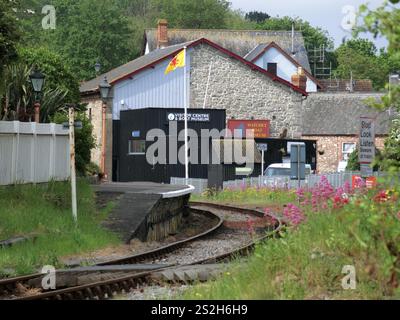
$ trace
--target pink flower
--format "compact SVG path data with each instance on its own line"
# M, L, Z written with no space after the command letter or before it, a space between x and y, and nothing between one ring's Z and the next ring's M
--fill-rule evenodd
M271 209L269 208L265 208L264 211L264 218L270 217Z
M305 216L303 212L296 206L293 204L289 203L284 209L283 214L286 219L293 225L296 226L305 221Z
M343 190L345 194L350 194L352 190L351 191L351 186L349 181L346 181L344 185L343 186Z
M359 179L355 179L355 188L357 188L362 189L366 187L366 183L364 179L362 178L357 178Z
M303 200L305 197L304 189L303 188L299 188L296 190L296 194L299 202Z
M247 220L247 229L249 233L253 234L254 232L254 220L253 220L249 218Z

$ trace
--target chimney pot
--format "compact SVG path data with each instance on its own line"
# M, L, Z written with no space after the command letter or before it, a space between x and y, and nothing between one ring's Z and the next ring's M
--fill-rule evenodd
M292 75L291 80L292 84L296 86L305 91L306 91L307 83L307 77L304 72L304 70L302 67L298 67L297 71L296 73Z
M157 38L157 48L164 48L168 46L168 23L166 19L160 19L159 21L158 19Z

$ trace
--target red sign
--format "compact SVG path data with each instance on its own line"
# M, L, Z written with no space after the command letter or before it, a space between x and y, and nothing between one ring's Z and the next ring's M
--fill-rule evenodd
M367 177L365 180L360 176L353 175L352 178L352 187L353 189L357 189L363 187L364 185L367 189L371 189L377 186L377 181L376 177L372 176L371 177Z
M231 132L232 137L234 133L239 134L239 137L246 137L246 131L247 133L247 137L262 138L268 138L270 135L270 120L228 120L228 128Z

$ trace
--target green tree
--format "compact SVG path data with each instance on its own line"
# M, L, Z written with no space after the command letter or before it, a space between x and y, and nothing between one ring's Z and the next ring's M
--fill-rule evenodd
M66 92L66 100L70 103L76 103L80 101L79 88L79 83L76 77L72 72L64 59L58 54L45 47L38 48L19 48L18 53L20 62L30 67L36 66L46 75L45 84L45 88L51 89L53 90L58 89Z
M318 27L314 27L310 25L310 23L299 18L294 19L290 17L286 16L284 17L271 17L262 23L257 25L257 29L266 30L284 30L288 31L292 30L292 26L294 25L296 31L301 31L303 35L306 48L309 53L310 64L312 65L311 56L312 58L312 50L317 49L324 49L325 58L325 62L328 67L331 62L334 69L336 66L336 61L335 56L333 53L334 43L328 32Z
M131 42L132 32L129 26L128 20L121 14L121 10L117 5L117 0L54 0L48 2L55 6L57 15L57 22L55 30L46 30L38 29L42 36L40 38L40 44L47 46L53 51L59 52L70 66L70 68L79 80L83 80L91 78L95 76L94 64L98 61L102 64L102 71L107 71L128 61L135 58L132 41Z
M389 44L387 53L390 57L390 68L400 66L400 9L398 0L383 1L385 2L375 10L370 10L367 5L360 6L360 15L364 22L363 25L357 28L356 33L363 32L369 32L373 33L375 37L380 36L387 38ZM398 116L392 122L392 127L389 135L385 142L385 146L379 163L382 168L389 171L400 171L400 120ZM386 96L382 97L380 103L370 99L368 102L369 105L380 110L384 110L392 107L400 113L400 86L395 86L390 88L389 92Z
M367 39L355 38L356 39L351 39L343 43L341 47L344 47L349 48L365 56L369 56L372 57L376 56L377 52L377 49L373 42L372 42Z
M359 157L359 152L357 147L349 156L349 157L346 169L348 171L360 171L360 165L358 157ZM375 151L375 155L377 159L380 159L382 156L380 150L376 148ZM380 169L379 164L375 163L374 164L373 170L376 171L377 171Z
M180 28L186 28L217 29L226 27L226 23L225 19L229 13L230 3L225 0L152 0L156 11L160 13L160 17L167 19L171 27Z
M384 149L381 156L376 162L381 166L382 170L387 171L395 170L396 171L400 169L400 118L398 118L393 121L391 129L388 137L385 141Z
M251 11L247 13L246 12L245 18L248 20L253 22L262 23L266 20L270 18L270 15L266 14L268 13L257 11Z
M363 49L346 45L345 43L335 51L337 58L338 66L334 72L335 76L342 79L350 79L352 74L353 79L370 79L373 83L374 88L378 90L384 88L388 78L389 70L387 63L384 59L374 55L364 54Z
M19 23L15 14L13 10L13 2L1 0L0 3L0 76L3 67L16 57L16 45L20 38L20 34Z

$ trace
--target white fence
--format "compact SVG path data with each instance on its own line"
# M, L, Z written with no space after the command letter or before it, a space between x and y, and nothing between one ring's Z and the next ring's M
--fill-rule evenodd
M259 187L282 188L295 189L299 187L298 181L289 179L291 178L286 176L268 177L258 176L260 177L251 177L238 180L226 181L223 182L223 189L232 188L234 189L246 187ZM342 186L347 182L352 183L352 175L360 175L360 172L342 172L340 173L317 174L307 175L305 180L301 181L300 186L303 187L311 187L320 182L322 177L325 176L331 185L336 188ZM194 193L201 194L207 189L207 179L189 179L187 184L193 185L195 189ZM171 184L180 185L185 185L185 178L173 178L171 180ZM374 172L373 175L377 177L381 177L386 176L386 173L382 172ZM400 181L399 177L398 181Z
M36 183L47 182L51 180L66 180L70 177L69 158L69 143L68 130L63 129L62 125L52 124L45 124L27 123L16 121L0 121L0 185L6 185L18 183Z

